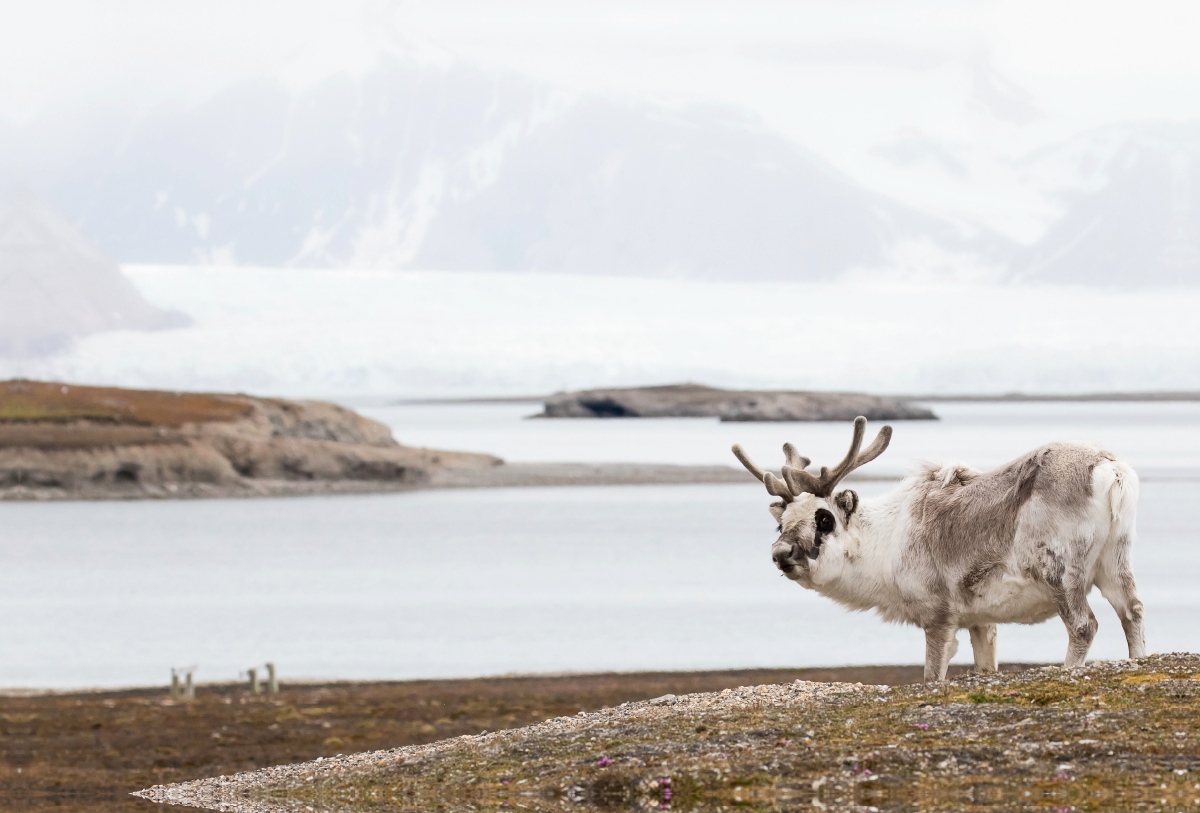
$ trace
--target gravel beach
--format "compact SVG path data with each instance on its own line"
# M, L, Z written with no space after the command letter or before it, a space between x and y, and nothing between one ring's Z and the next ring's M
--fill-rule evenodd
M259 479L229 484L203 483L185 483L159 487L142 485L124 489L85 489L69 491L58 488L19 486L0 489L0 501L25 501L241 498L386 493L431 489L620 485L655 485L756 482L745 471L731 466L628 463L500 463L486 466L451 466L431 470L428 479L417 481L393 480L303 480Z

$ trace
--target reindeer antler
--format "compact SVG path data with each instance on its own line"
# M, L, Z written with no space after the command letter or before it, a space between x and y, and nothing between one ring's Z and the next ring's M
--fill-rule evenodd
M739 444L733 444L732 449L733 453L756 478L763 482L769 494L780 497L786 505L794 500L795 495L790 489L789 484L776 478L773 473L763 471L745 452ZM785 447L785 455L787 450L788 443ZM805 460L803 457L798 460Z
M783 449L787 463L782 468L782 482L770 472L765 472L753 462L739 445L733 445L732 450L735 455L752 474L765 484L768 492L783 499L785 503L791 503L799 493L811 493L819 497L829 497L841 480L854 470L877 458L889 445L893 428L889 425L883 426L875 439L867 449L860 451L866 427L866 417L859 416L855 419L851 446L845 458L831 470L824 466L818 477L806 471L810 460L800 455L791 443L785 443Z

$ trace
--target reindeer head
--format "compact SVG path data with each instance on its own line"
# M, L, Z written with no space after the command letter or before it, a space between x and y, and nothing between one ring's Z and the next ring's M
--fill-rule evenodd
M782 479L769 472L765 472L753 462L739 445L733 445L732 451L747 469L765 484L767 492L781 499L772 503L769 509L779 525L779 537L772 547L772 556L778 568L789 577L804 584L811 582L814 568L825 550L827 559L841 559L836 554L846 551L845 529L858 506L858 496L853 490L843 490L834 496L834 489L850 472L878 457L889 446L892 426L884 425L871 445L860 452L867 421L861 416L855 419L852 443L846 457L833 470L823 466L816 477L806 470L811 460L800 455L790 442L783 445L786 462L781 471Z

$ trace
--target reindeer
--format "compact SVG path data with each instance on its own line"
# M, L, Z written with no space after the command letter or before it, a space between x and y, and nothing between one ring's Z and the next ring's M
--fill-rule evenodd
M1130 556L1135 530L1138 477L1130 466L1096 445L1052 442L987 473L957 464L921 463L892 493L862 501L853 490L834 491L841 479L884 453L893 430L885 425L870 446L860 452L867 419L857 417L849 453L834 469L822 467L818 476L806 471L810 463L790 442L783 446L786 462L779 477L758 467L737 444L732 452L777 500L768 508L780 527L771 552L777 568L792 580L856 611L874 609L884 620L917 625L926 637L925 682L944 681L949 661L957 650L956 631L968 628L977 671L996 670L996 624L1004 623L1035 624L1058 614L1066 626L1069 640L1064 666L1082 666L1098 626L1086 597L1096 585L1120 617L1131 659L1144 656L1143 604L1138 600Z

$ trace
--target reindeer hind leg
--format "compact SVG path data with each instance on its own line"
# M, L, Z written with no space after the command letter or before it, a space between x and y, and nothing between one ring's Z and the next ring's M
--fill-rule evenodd
M1127 641L1129 658L1142 658L1146 653L1142 603L1138 598L1136 584L1130 563L1131 539L1127 536L1122 536L1106 548L1100 559L1095 581L1105 599L1109 602L1120 619Z
M1083 665L1098 626L1096 619L1087 601L1087 590L1076 583L1056 590L1055 601L1058 607L1059 614L1067 629L1069 641L1064 666L1068 668L1075 668Z
M939 622L925 628L926 646L926 659L923 679L925 683L939 682L945 679L949 661L957 649L957 642L955 636L957 629L955 625L949 623Z

